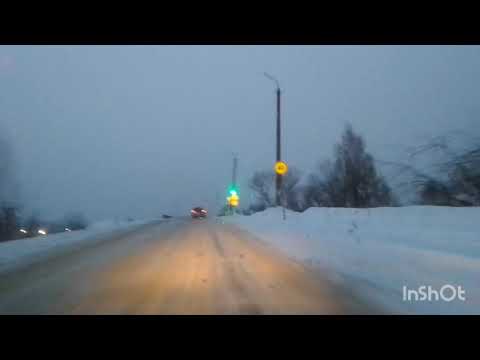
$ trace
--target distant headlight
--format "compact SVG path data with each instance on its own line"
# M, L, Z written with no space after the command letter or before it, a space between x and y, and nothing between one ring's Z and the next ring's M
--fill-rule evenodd
M42 235L46 235L47 233L47 231L43 229L39 229L38 232L38 233Z

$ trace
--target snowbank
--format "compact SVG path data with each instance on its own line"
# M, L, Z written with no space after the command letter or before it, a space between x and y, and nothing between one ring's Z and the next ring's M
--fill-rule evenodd
M16 240L0 243L0 273L26 264L56 253L75 248L77 246L81 246L87 242L91 243L100 240L104 237L118 231L124 231L145 224L155 220L133 221L125 221L107 220L91 224L87 229L69 232L52 234L50 235Z
M226 219L256 234L262 239L282 249L290 255L331 272L336 280L345 282L348 286L397 313L448 314L480 314L480 221L480 208L463 208L419 206L365 209L326 208L312 208L303 213L287 212L287 219L283 221L281 208L274 208L249 216L236 216ZM414 290L423 285L429 286L438 291L443 285L461 286L466 292L466 302L458 299L450 301L403 301L403 287Z

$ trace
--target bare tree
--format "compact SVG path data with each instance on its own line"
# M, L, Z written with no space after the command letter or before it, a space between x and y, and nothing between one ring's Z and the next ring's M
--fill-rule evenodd
M448 186L450 189L452 197L463 205L470 206L476 206L480 205L480 145L476 145L474 148L459 155L454 157L451 161L443 164L442 168L448 172L449 180Z
M466 134L461 134L463 142L461 149L454 149L455 134L449 134L436 137L425 144L410 149L410 159L415 159L426 155L432 164L429 168L420 170L412 165L388 162L383 163L394 166L399 170L397 175L408 174L410 179L399 183L397 187L412 186L417 195L417 202L424 205L463 206L480 206L480 140L466 141Z
M309 206L351 207L358 208L385 206L391 206L396 203L390 188L385 180L376 169L373 156L366 152L363 138L354 132L352 126L347 124L340 142L334 147L334 162L328 161L322 162L319 166L319 174L314 174L309 177L310 184L307 193Z
M256 171L250 180L249 185L250 189L254 191L256 195L258 204L265 207L270 207L274 206L274 179L275 175L273 171L265 171Z
M273 170L256 171L249 182L250 189L253 190L256 196L256 201L249 206L248 212L252 213L265 210L266 208L275 206L275 174ZM301 211L301 205L300 207L301 200L300 189L297 187L302 175L301 171L295 167L291 167L287 173L283 177L282 182L281 199L284 206L289 209L296 211Z

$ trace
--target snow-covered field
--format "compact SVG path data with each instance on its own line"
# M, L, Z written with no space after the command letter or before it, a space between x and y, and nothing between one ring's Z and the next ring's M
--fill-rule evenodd
M155 219L142 221L123 221L107 220L91 224L87 229L83 230L48 235L31 238L21 239L0 243L0 273L29 263L53 254L73 249L78 246L82 246L86 243L93 243L113 233L120 232L146 224Z
M333 208L312 208L302 213L286 212L286 220L282 220L282 209L274 208L249 216L234 215L223 219L240 226L298 259L328 271L336 281L343 282L371 300L384 306L387 310L397 313L432 314L480 314L480 208L462 208L423 206L409 206L394 208L357 209ZM451 301L435 300L434 294L431 301L403 301L403 289L416 290L422 285L429 286L438 291L445 285L461 286L465 291L466 301L455 299ZM444 294L448 299L454 293L445 287Z

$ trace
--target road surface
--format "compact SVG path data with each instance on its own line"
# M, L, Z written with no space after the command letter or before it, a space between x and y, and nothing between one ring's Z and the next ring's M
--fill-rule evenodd
M333 285L319 272L289 258L284 254L257 239L251 234L232 225L223 224L216 219L204 220L190 220L182 219L147 225L124 234L107 237L100 241L29 265L0 275L0 314L365 314L378 313L346 290Z

